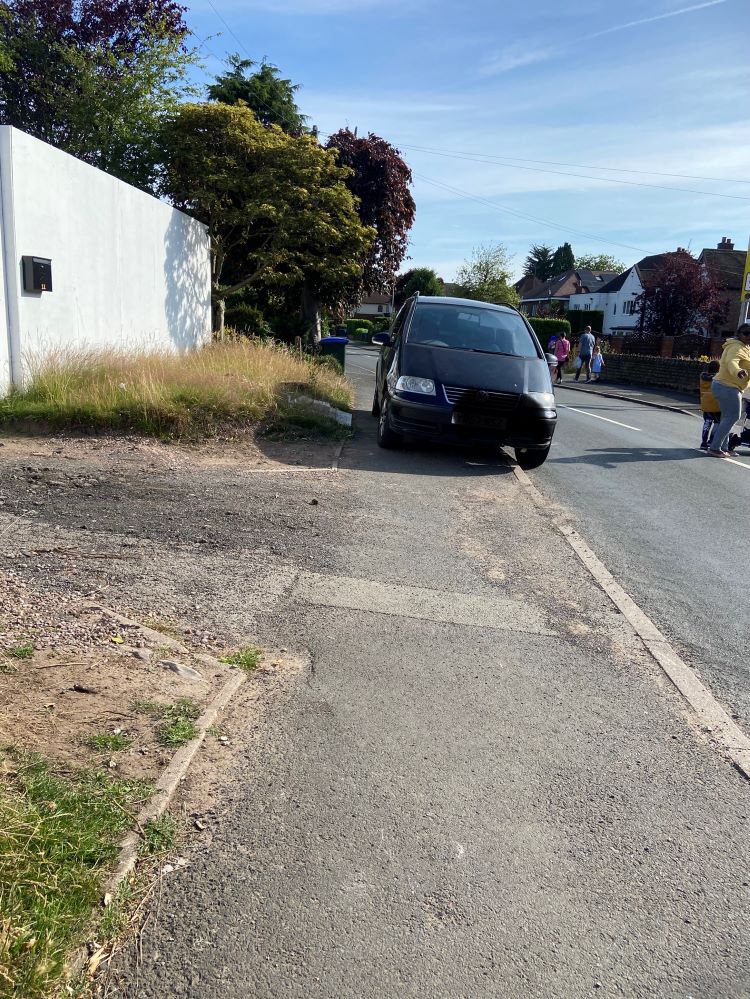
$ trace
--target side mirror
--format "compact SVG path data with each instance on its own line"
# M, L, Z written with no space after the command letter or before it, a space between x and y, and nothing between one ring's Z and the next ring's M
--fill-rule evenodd
M546 359L549 366L557 366L558 360L556 356L552 354L548 353L545 355Z
M391 340L389 332L380 332L373 335L372 340L372 344L383 347L391 345Z

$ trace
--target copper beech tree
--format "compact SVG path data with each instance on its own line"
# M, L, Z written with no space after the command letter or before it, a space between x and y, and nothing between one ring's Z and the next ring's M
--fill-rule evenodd
M375 239L362 261L362 276L360 294L391 291L401 264L406 254L409 233L414 221L416 208L411 192L412 173L396 148L384 139L372 133L365 137L359 137L349 129L342 129L329 137L326 148L335 152L340 165L349 169L346 184L357 200L357 208L362 224L375 230Z
M640 309L640 327L645 334L673 337L698 331L711 335L726 317L728 305L722 294L723 287L704 270L698 260L686 250L680 248L675 252L665 254L648 282L648 286L637 302Z

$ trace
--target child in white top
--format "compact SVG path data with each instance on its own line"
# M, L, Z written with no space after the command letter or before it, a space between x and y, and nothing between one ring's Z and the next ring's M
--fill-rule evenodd
M603 357L599 346L595 346L592 357L591 364L592 380L597 381L600 379L600 375L604 364Z

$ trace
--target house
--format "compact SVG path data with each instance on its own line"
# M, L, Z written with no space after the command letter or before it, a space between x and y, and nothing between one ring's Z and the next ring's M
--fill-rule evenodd
M370 319L380 316L390 316L392 312L392 298L390 294L382 293L374 293L363 299L357 307L352 318L363 319Z
M703 249L698 259L708 273L723 288L722 297L728 304L727 316L720 328L715 331L718 335L734 333L739 325L742 302L742 286L746 257L745 250L736 250L730 237L723 237L715 249Z
M549 311L561 308L565 311L569 306L569 302L572 296L597 294L610 280L616 277L616 273L611 271L595 271L588 269L573 269L551 278L547 281L530 288L521 298L520 308L526 315L537 316Z
M595 294L573 294L569 300L569 309L601 310L604 316L602 333L606 335L624 335L632 332L640 326L639 298L654 282L657 269L669 254L664 253L646 256L626 271L611 280ZM704 249L698 259L708 273L712 275L725 290L723 295L729 306L726 321L716 333L720 334L735 332L739 321L741 302L741 288L746 256L745 252L735 250L732 241L727 237L723 237L715 249Z
M608 281L597 291L590 293L581 293L571 296L569 300L569 309L588 311L599 310L603 313L602 333L606 335L621 335L629 333L638 327L640 314L637 303L644 290L644 283L653 268L650 262L657 258L643 258L647 268L642 272L637 264Z

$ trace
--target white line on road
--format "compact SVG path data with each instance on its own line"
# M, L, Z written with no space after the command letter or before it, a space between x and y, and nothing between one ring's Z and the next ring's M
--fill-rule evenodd
M641 432L641 428L637 428L605 417L594 414L578 408L566 405L561 405L561 407L578 413L584 415L620 426L629 429L639 432Z
M722 460L727 461L738 466L746 469L750 469L750 465L730 457Z

